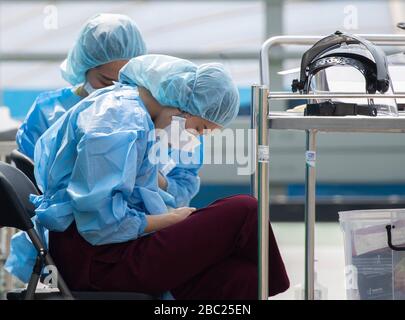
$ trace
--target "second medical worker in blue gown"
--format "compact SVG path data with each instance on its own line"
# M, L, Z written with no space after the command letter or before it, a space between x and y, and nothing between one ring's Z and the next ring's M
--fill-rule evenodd
M146 46L139 30L135 23L128 16L116 14L98 14L87 21L81 30L74 46L70 51L66 60L62 63L60 68L63 79L73 85L53 91L44 92L39 95L30 109L25 120L17 133L16 140L19 150L33 160L35 145L40 136L68 110L94 90L111 85L117 80L119 71L131 58L146 54Z
M98 14L89 20L82 29L74 46L61 66L62 77L73 86L53 91L45 92L39 95L29 111L25 120L18 131L16 139L19 151L33 159L35 145L40 136L68 110L94 90L112 85L118 78L118 72L131 58L146 54L146 47L140 31L134 22L128 16L117 14ZM201 137L201 144L195 148L194 153L198 154L200 161L185 165L177 161L162 165L159 175L159 192L168 207L173 207L187 206L192 198L197 194L200 184L198 172L202 164L203 146Z

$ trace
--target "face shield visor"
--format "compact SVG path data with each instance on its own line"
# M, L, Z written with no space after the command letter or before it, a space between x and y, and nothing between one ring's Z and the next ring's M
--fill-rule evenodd
M293 86L293 91L299 90L303 93L313 93L317 94L332 93L342 93L351 94L368 93L373 94L377 92L384 93L393 93L386 63L386 58L382 50L369 51L370 42L366 45L358 41L344 41L336 44L336 37L329 48L326 42L322 42L323 46L321 51L316 45L304 54L301 69L300 81L294 79ZM307 105L305 114L309 116L352 116L356 115L367 116L398 116L397 105L395 99L358 99L334 98L332 99L311 99ZM379 56L375 60L375 55Z

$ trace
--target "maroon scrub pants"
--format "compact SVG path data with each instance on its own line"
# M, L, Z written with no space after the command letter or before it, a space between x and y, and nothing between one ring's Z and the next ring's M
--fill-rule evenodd
M169 290L176 299L258 299L258 253L257 200L249 196L239 195L216 201L207 207L196 211L183 221L149 235L124 243L92 246L80 236L74 223L64 232L50 232L50 251L60 272L72 290L103 291L128 291L158 294ZM289 280L270 225L269 252L269 290L271 296L280 293L289 288Z

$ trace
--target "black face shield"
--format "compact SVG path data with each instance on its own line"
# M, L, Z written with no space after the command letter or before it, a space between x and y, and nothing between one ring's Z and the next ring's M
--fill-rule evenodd
M378 47L367 41L356 36L336 32L336 33L329 36L319 41L312 47L304 53L301 63L301 67L300 80L295 79L292 84L292 89L295 93L298 89L301 93L308 93L315 90L312 86L316 85L317 89L329 91L329 88L325 71L327 68L339 66L353 68L359 71L364 78L365 82L364 92L372 94L377 92L384 93L388 91L391 85L385 53ZM377 116L377 114L390 114L390 107L382 104L374 104L373 100L368 100L368 104L361 104L330 101L323 100L310 103L306 107L305 115L314 116L337 116L354 115Z
M351 58L355 60L358 60L371 67L369 63L374 64L374 72L364 76L371 76L366 81L368 82L367 89L367 93L374 93L377 91L384 93L389 89L390 81L387 62L385 54L380 47L376 46L370 42L354 35L346 34L338 31L333 34L324 38L319 41L303 54L301 62L300 79L295 79L292 84L292 90L295 92L299 90L305 94L305 90L308 86L308 79L310 75L308 67L320 58L328 55L328 52L335 51L334 56ZM356 45L369 52L372 57L372 60L362 55L350 52L345 49L348 45Z

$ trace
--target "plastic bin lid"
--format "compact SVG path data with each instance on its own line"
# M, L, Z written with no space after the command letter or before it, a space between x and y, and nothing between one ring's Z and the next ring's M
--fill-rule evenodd
M344 211L338 212L339 216L339 220L340 222L356 220L367 220L390 219L394 215L400 215L405 217L405 209L380 209L366 210L362 210Z

